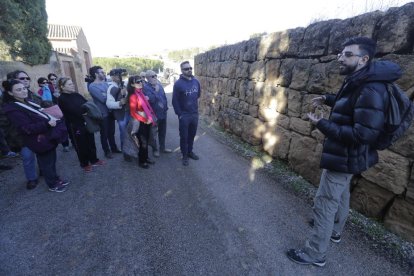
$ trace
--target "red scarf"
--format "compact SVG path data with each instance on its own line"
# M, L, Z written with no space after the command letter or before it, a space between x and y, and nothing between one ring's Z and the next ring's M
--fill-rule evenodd
M135 90L135 94L141 103L141 105L143 108L146 115L148 119L151 119L153 125L155 126L156 124L156 117L154 112L152 108L148 102L145 96L142 91L142 89L136 88Z

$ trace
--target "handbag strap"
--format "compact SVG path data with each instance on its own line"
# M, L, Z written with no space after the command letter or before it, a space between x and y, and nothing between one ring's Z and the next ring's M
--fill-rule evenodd
M42 117L43 117L49 121L52 119L57 120L59 120L58 119L51 115L45 113L40 110L40 108L40 106L34 103L28 102L31 106L24 104L20 102L16 102L14 103L18 105L21 107L25 108L25 109L37 114ZM38 108L39 108L39 109L35 109Z

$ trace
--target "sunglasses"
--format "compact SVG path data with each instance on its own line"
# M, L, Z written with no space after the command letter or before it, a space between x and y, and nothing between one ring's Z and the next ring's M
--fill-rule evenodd
M141 84L142 82L142 80L135 80L134 83L137 84Z
M192 67L188 67L186 68L182 68L183 71L188 71L194 69Z
M153 78L157 78L157 76L155 75L149 77Z
M26 80L30 81L32 79L29 77L21 77L17 79L22 80Z
M56 80L56 78L50 78L50 81L52 81Z
M49 84L47 83L49 82L45 81L40 84Z

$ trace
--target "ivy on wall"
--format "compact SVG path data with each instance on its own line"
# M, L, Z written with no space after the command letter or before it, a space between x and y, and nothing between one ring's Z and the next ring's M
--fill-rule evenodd
M7 55L11 59L21 61L31 65L48 63L50 54L52 48L47 36L48 31L47 24L47 15L45 5L45 0L2 0L0 12L0 58L7 60Z

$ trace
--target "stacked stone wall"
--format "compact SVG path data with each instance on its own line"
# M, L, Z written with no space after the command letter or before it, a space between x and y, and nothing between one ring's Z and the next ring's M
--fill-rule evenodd
M202 89L200 108L203 115L211 120L216 121L227 130L233 132L252 145L260 145L262 149L274 157L287 161L291 168L315 185L319 183L320 171L319 164L324 136L309 122L306 115L310 110L310 102L312 98L324 93L337 93L344 78L340 76L336 56L342 49L341 45L346 38L353 36L366 36L374 38L377 42L377 59L391 60L399 64L404 70L404 75L398 82L410 98L414 98L414 3L410 3L398 8L392 8L386 12L374 12L343 20L332 20L315 23L305 28L297 28L275 33L262 37L215 49L199 55L195 59L195 72L201 83ZM380 152L380 163L353 179L351 206L370 217L383 221L386 227L409 240L414 241L414 125L406 135L390 148ZM327 118L330 109L319 111Z

